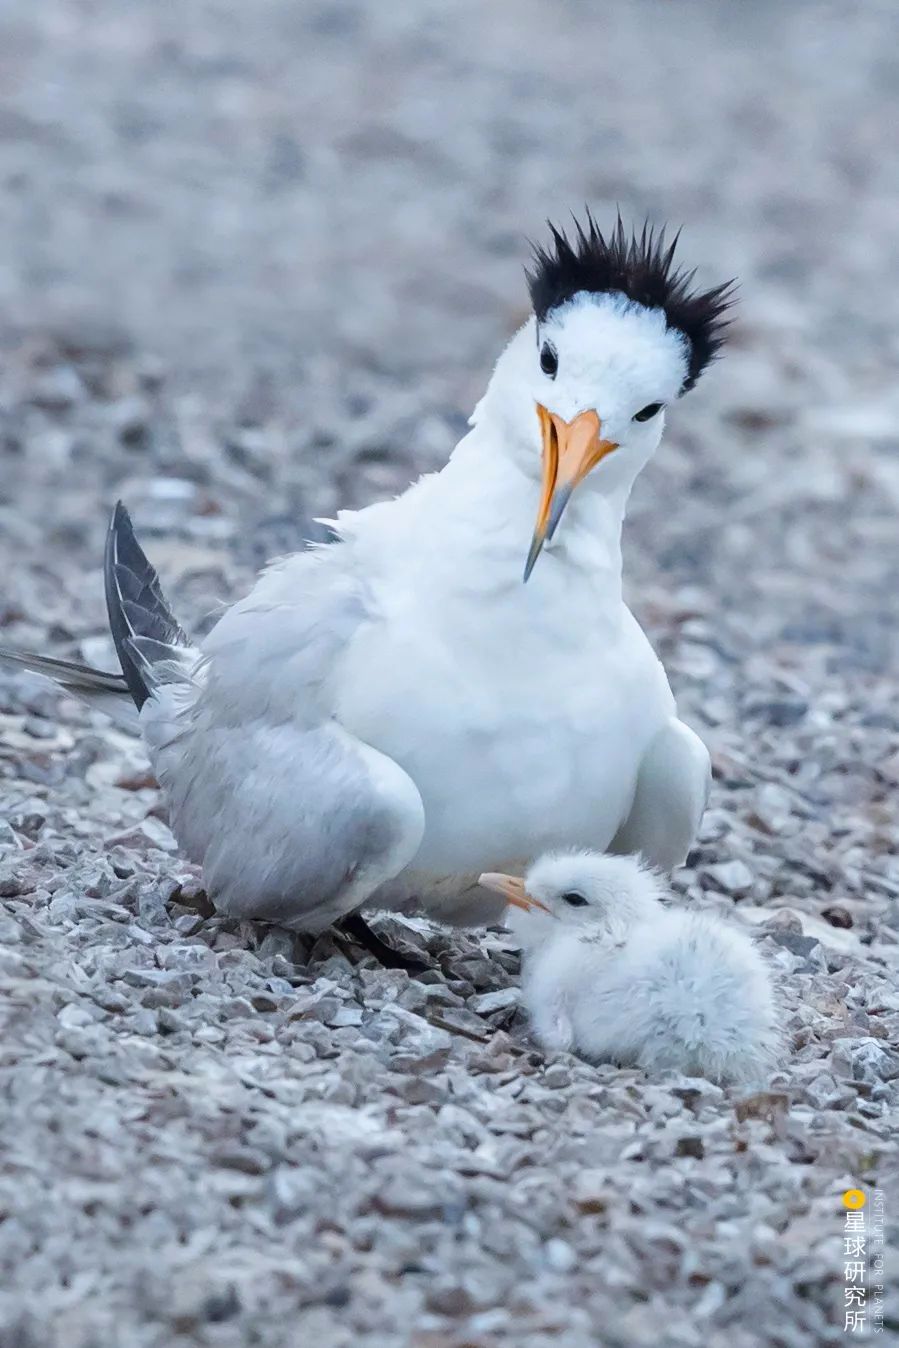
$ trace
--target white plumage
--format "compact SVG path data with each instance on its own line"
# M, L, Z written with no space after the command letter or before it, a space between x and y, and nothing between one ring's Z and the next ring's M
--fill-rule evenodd
M575 1051L593 1060L640 1066L648 1072L672 1070L721 1082L760 1084L774 1070L781 1047L776 996L768 967L747 932L709 914L662 906L659 879L634 857L613 857L577 852L545 855L530 868L522 882L501 874L482 878L511 902L507 922L522 944L523 957L522 992L535 1038L549 1051Z
M658 239L601 238L592 224L574 251L560 236L531 283L537 309L502 354L467 434L440 473L425 477L396 499L337 517L337 543L308 549L269 568L196 650L187 646L121 510L114 521L106 560L110 617L128 689L140 708L140 724L181 847L203 867L210 894L222 910L315 931L363 904L391 907L419 899L435 917L470 923L494 915L498 906L476 881L483 870L519 868L548 847L638 848L660 868L683 862L704 808L709 784L709 758L699 739L679 721L664 670L622 598L620 536L629 491L661 439L665 407L689 387L720 341L721 292L690 296ZM50 673L107 707L116 694L74 669L63 675ZM528 575L521 574L532 531Z

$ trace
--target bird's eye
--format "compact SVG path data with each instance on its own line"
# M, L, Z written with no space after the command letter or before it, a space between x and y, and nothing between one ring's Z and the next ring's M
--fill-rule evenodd
M549 341L543 343L540 354L540 363L542 371L551 378L555 378L558 368L558 356L556 350Z
M572 906L578 907L586 905L588 901L583 895L576 891L569 891L561 895L562 900Z
M633 416L633 420L637 422L645 422L651 419L661 410L662 406L661 402L655 402L645 406Z

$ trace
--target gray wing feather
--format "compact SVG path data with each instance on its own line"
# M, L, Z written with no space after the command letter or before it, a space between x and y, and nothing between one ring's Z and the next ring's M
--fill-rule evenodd
M0 664L14 671L26 670L47 679L107 716L123 729L133 733L139 731L138 714L131 700L127 685L121 674L95 669L84 664L2 647L0 651Z
M124 677L120 674L96 669L79 662L69 661L4 647L0 647L0 662L14 669L23 668L51 679L64 688L77 693L93 692L126 695L128 690Z
M118 502L113 512L107 536L104 563L104 577L109 624L127 688L139 711L158 685L157 666L169 664L191 648L189 639L173 615L164 597L158 575L138 543L129 514L122 502Z
M172 814L179 836L192 843L191 829L199 827L200 854L207 889L219 909L235 916L260 918L316 930L357 904L344 902L360 871L376 869L368 889L387 876L377 869L399 842L404 818L395 818L391 801L373 790L367 767L353 747L341 741L329 726L309 731L255 726L242 738L231 732L204 743L202 766L185 793L186 777L173 784Z
M160 685L140 717L157 775L167 794L173 830L189 856L203 866L207 887L218 908L235 916L258 917L315 931L356 906L411 859L420 840L424 820L420 795L409 777L396 764L345 732L335 718L335 677L347 644L371 616L370 597L341 543L297 555L267 569L250 594L227 611L205 640L193 680ZM130 637L130 646L154 659L170 648L157 649L152 638Z
M417 788L399 766L343 732L334 719L333 674L347 643L370 615L368 589L353 575L341 546L300 554L267 570L251 594L227 611L200 652L193 648L165 602L158 576L137 543L127 512L118 504L107 537L105 575L109 621L123 673L99 671L80 664L0 648L0 662L44 674L95 704L141 709L140 728L169 805L172 828L189 857L203 865L207 886L219 907L235 915L264 917L315 931L356 906L412 859L423 830L423 809Z
M106 541L104 575L109 623L122 673L94 669L81 663L0 647L0 662L11 668L23 668L47 677L131 729L135 729L135 714L127 700L130 696L138 712L163 683L188 682L198 656L166 604L157 574L137 542L127 510L119 501L113 513ZM183 703L183 696L172 699Z

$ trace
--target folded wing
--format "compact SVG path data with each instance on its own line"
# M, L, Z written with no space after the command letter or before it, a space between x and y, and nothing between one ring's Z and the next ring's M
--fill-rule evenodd
M346 732L335 719L332 694L335 668L359 627L372 619L365 585L353 575L350 550L341 544L311 549L268 569L248 596L228 610L201 647L193 646L166 603L157 574L138 543L128 513L120 503L114 512L107 541L105 575L109 621L123 673L111 674L45 657L5 653L8 662L26 665L100 705L132 699L156 775L166 794L172 829L187 856L202 865L207 888L218 909L239 916L264 918L305 930L318 930L356 908L411 861L423 837L424 811L415 783L395 762Z

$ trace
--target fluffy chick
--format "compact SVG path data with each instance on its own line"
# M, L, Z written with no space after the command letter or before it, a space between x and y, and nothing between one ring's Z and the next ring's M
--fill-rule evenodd
M763 1081L776 1065L780 1049L776 998L767 966L747 933L711 915L662 906L659 879L636 858L569 851L544 855L530 868L523 880L503 875L481 876L481 883L504 894L510 904L505 921L521 942L523 955L522 991L535 1037L546 1050L578 1052L592 1060L639 1066L649 1072L672 1070L721 1082L752 1083Z

